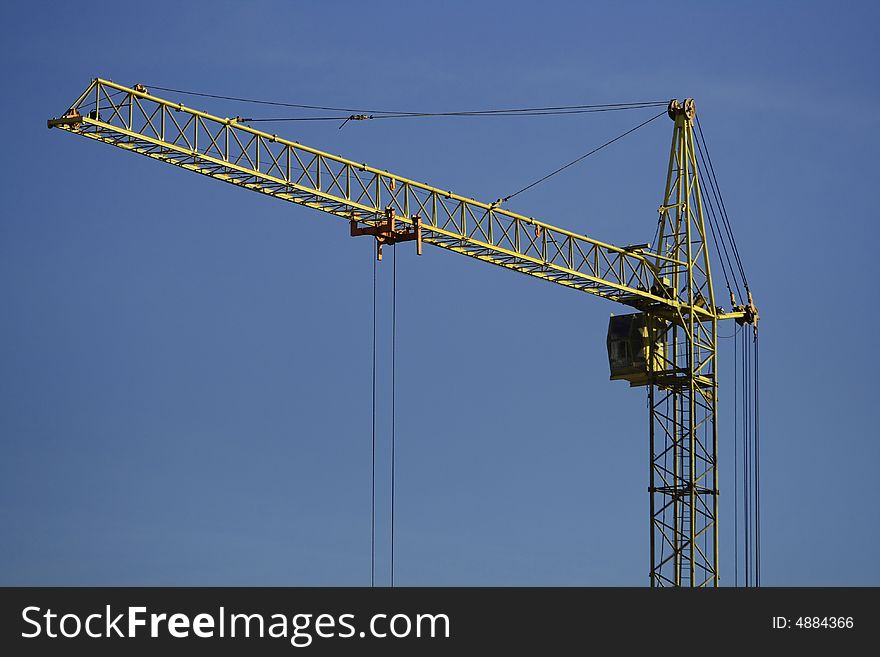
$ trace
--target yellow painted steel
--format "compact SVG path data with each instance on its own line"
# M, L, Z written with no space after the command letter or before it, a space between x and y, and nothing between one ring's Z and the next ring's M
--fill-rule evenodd
M651 466L649 483L651 547L650 586L719 586L718 551L718 435L717 321L725 315L717 314L708 321L699 321L696 312L674 318L650 308L645 312L648 335L660 337L647 342L651 363L660 363L648 376ZM657 249L686 264L684 268L658 262L658 277L667 281L673 297L684 300L684 307L714 307L714 295L693 133L695 106L691 98L682 103L670 102L669 115L675 121Z
M639 308L662 305L674 316L689 316L692 308L699 321L711 320L721 309L686 306L681 299L659 295L652 289L659 265L679 269L687 265L670 255L637 248L628 250L486 203L469 198L254 129L232 118L219 117L150 94L141 87L134 88L97 78L79 97L64 116L80 115L75 124L69 118L50 121L50 126L109 144L233 184L371 226L378 226L388 207L393 208L400 224L412 225L415 214L420 217L425 242L525 274ZM725 313L725 318L740 315Z

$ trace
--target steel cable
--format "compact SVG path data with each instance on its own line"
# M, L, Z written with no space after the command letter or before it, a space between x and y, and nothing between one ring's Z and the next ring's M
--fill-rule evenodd
M580 162L608 146L655 120L666 113L665 109L664 111L643 122L621 134L593 149L587 153L564 165L513 193L500 199L499 202L505 202L523 192L528 190L552 177L570 167Z
M372 272L373 298L372 327L372 435L371 458L371 587L375 587L375 539L376 517L375 509L376 463L376 383L377 329L376 325L377 319L377 314L376 310L377 302L376 258L372 257Z

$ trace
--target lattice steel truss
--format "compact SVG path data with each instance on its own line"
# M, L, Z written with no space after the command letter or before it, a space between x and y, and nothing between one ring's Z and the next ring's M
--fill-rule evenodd
M651 346L663 342L662 368L649 375L651 480L650 485L651 548L651 585L701 586L718 584L717 475L717 390L716 355L717 321L725 319L748 321L754 306L726 313L715 307L692 133L694 101L670 102L669 113L675 124L664 203L660 210L659 242L651 252L650 246L616 247L501 208L497 203L483 203L254 129L237 118L221 118L152 95L142 85L128 87L96 78L61 118L48 120L49 125L273 197L330 213L351 223L351 235L373 235L379 243L412 239L449 250L637 308L647 314Z
M96 78L62 118L49 121L54 126L214 178L374 227L382 224L387 208L392 207L399 223L412 226L414 216L420 216L425 242L530 275L635 306L645 302L669 302L649 291L655 277L656 262L667 262L667 256L636 248L629 250L583 236L487 203L468 198L253 129L235 119L217 117L151 95L145 91Z
M658 262L658 285L681 302L672 316L664 309L659 313L648 308L650 347L653 351L658 342L664 345L657 370L652 373L649 386L651 475L650 480L651 563L650 580L652 586L718 586L717 370L716 365L717 315L707 319L689 310L703 307L715 309L715 305L692 127L696 110L691 98L681 105L673 101L668 112L675 122L664 201L660 209L659 250L670 259Z

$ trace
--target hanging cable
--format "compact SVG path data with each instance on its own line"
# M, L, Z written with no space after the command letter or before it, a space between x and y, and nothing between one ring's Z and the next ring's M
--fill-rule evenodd
M748 348L748 355L749 359L747 363L749 379L748 380L749 386L748 391L750 395L749 402L749 443L750 447L749 464L749 471L751 487L750 492L750 517L752 521L752 525L750 528L750 544L752 564L751 568L752 580L752 585L755 586L756 582L756 556L755 552L756 536L754 529L754 525L756 514L755 495L754 422L753 394L754 386L753 355L753 343L750 338L749 331L745 331Z
M645 121L610 140L548 174L513 193L496 201L496 203L505 202L525 191L545 181L551 177L574 165L628 135L666 114L666 110Z
M761 546L760 497L760 447L759 443L760 435L759 408L759 367L758 334L756 329L754 333L754 430L755 468L755 579L756 587L760 585L760 554Z
M376 308L377 302L376 258L372 257L373 310L372 315L372 431L371 462L371 579L371 587L375 587L375 530L376 526L375 497L376 479L375 475L376 467L376 379L377 332L376 328L377 316Z
M738 588L739 582L738 576L739 570L739 518L738 507L739 503L738 482L738 409L737 341L736 339L737 331L735 327L733 344L734 346L734 383L733 387L734 401L733 421L734 425L733 433L734 453L734 552L735 575L734 586Z
M752 585L755 586L756 570L755 547L755 537L754 524L756 515L755 510L755 470L754 447L754 417L753 400L752 396L754 387L754 373L752 368L753 360L753 344L748 335L748 331L744 331L748 348L747 373L748 371L749 415L749 461L750 491L750 517L752 524L750 527L750 545L752 564L751 572L752 578Z
M392 273L393 278L392 289L392 333L391 356L391 508L390 531L390 577L391 587L394 587L394 559L395 517L395 449L396 408L396 300L397 265L396 242L392 249L393 262Z
M749 556L752 550L749 534L749 527L751 523L749 516L749 488L751 481L749 474L749 451L748 375L748 341L746 337L746 331L742 331L743 346L741 366L743 370L742 384L743 402L743 551L745 584L747 588L751 583L751 572L749 568Z

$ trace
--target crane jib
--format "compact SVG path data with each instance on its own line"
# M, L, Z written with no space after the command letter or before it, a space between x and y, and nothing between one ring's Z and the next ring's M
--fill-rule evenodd
M644 245L622 248L515 213L491 203L477 201L254 129L231 118L217 117L153 95L140 85L129 87L96 78L62 117L49 120L49 126L59 128L287 201L305 205L369 227L380 228L390 207L401 225L413 225L415 216L419 216L424 242L641 309L665 306L671 313L690 312L686 300L655 293L658 267L685 267L670 254L652 252ZM703 322L713 314L710 308L692 307Z

